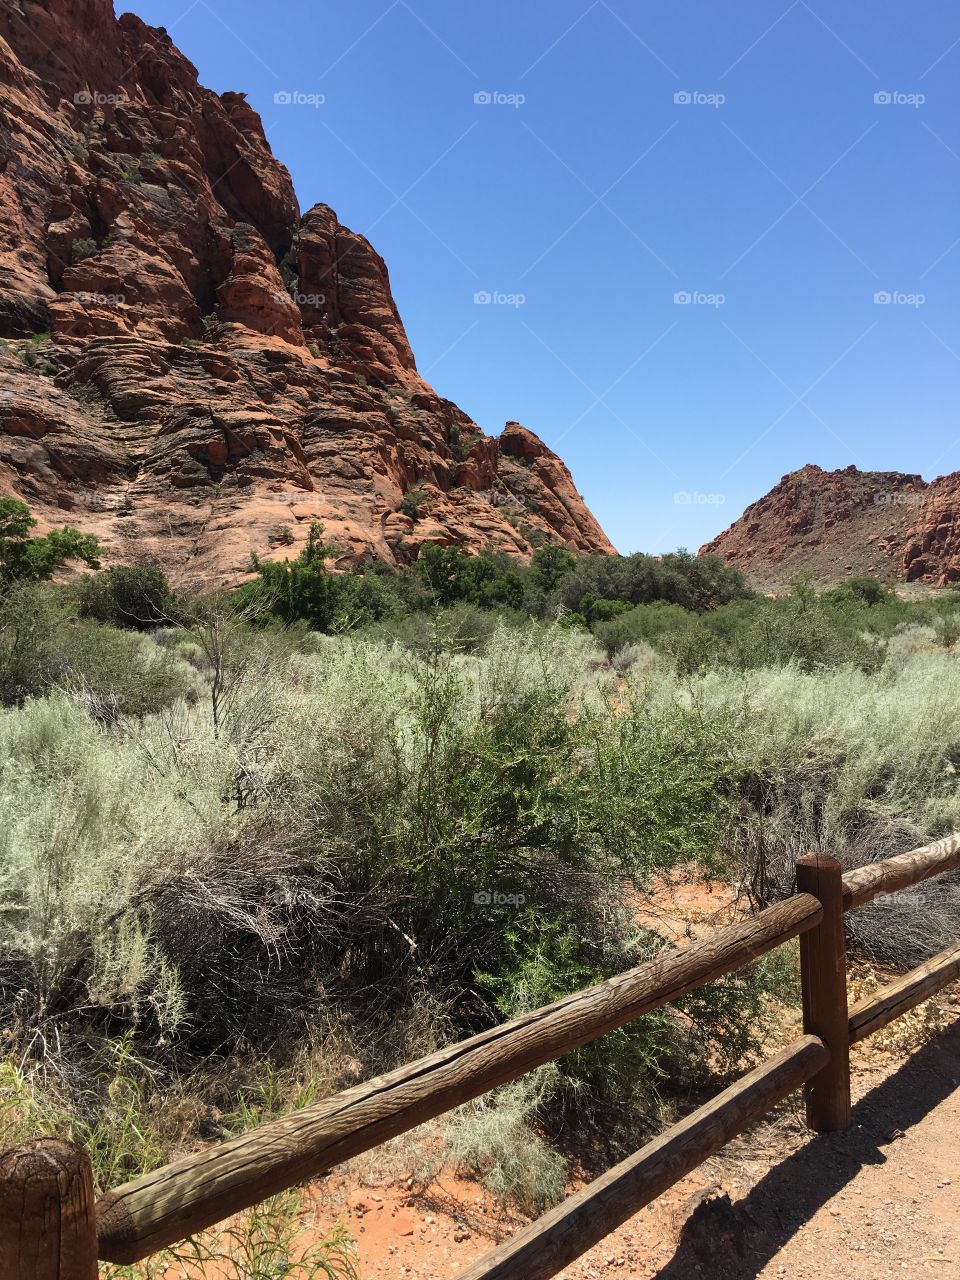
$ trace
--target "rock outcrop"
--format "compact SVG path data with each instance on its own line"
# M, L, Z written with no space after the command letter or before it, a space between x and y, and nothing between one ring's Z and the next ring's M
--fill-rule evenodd
M798 573L808 574L818 584L832 584L854 575L871 575L888 582L917 582L944 587L960 580L960 471L927 483L921 476L892 472L860 472L854 465L831 473L809 464L785 477L764 497L750 506L736 523L700 551L718 554L729 563L737 564L757 586L781 587Z
M331 209L321 204L301 216L288 171L273 157L259 118L240 93L213 94L165 33L128 14L115 19L111 0L10 0L0 8L0 375L0 491L26 499L45 524L69 522L102 538L110 559L160 561L182 582L234 581L246 571L252 550L263 556L294 554L316 518L341 550L344 565L371 556L406 563L428 542L497 549L524 559L541 539L584 551L613 551L561 461L532 433L513 423L495 440L421 378L390 289L387 267L365 239L342 226Z

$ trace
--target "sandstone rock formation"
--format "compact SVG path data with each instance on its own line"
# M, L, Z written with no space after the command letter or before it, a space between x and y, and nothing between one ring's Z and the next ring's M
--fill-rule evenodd
M7 0L0 9L0 376L0 491L27 500L44 524L69 522L102 538L110 559L161 561L181 581L237 580L251 556L291 555L319 518L347 564L372 555L393 563L409 561L427 541L498 549L524 559L541 538L586 551L613 551L561 462L535 435L513 423L495 440L420 378L382 260L364 238L341 226L332 210L321 204L301 216L289 175L272 154L259 118L240 93L209 92L166 34L128 13L116 20L111 0Z
M817 584L834 584L849 576L867 574L889 582L919 582L944 587L960 580L960 471L927 483L921 476L890 472L860 472L854 465L831 473L811 464L785 476L765 497L750 506L736 523L700 550L740 566L756 585L781 588L797 573L808 573Z

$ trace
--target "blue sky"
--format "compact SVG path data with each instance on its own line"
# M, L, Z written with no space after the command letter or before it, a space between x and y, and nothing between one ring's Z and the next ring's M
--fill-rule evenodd
M469 5L440 0L132 0L141 18L166 28L212 89L247 91L276 153L290 168L303 209L323 200L382 252L422 373L491 433L518 419L560 452L589 503L621 551L697 548L785 474L807 462L937 475L960 468L960 8L946 3L745 0L721 7L713 0L495 0Z

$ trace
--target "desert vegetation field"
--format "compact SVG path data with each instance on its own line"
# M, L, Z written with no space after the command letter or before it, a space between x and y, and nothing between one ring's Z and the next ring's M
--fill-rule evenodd
M667 871L729 883L756 905L790 894L794 856L828 850L850 865L903 851L960 827L960 598L949 592L907 603L870 579L818 593L801 583L777 600L754 597L738 574L709 558L580 558L544 548L529 568L434 548L406 572L332 573L320 530L296 562L258 566L240 592L181 598L153 568L97 570L97 548L65 540L48 546L8 504L0 532L0 1149L41 1132L67 1133L89 1145L102 1189L209 1140L214 1140L632 966L668 943L638 919L636 904ZM449 1163L531 1212L561 1197L572 1152L594 1132L630 1148L688 1095L746 1067L797 988L790 950L705 989L454 1114L403 1155L415 1180ZM856 913L853 945L876 962L907 967L957 936L960 892L949 879L935 890L901 894ZM216 1275L279 1277L296 1253L300 1202L293 1192L194 1247L221 1255ZM302 1275L352 1275L350 1242L336 1229L300 1259ZM59 584L50 580L66 562L90 570Z

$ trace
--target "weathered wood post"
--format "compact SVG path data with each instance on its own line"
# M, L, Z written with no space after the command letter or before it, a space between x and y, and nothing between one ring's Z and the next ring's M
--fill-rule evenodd
M5 1280L97 1280L98 1272L96 1227L92 1173L89 1157L83 1148L53 1139L40 1139L0 1155L0 1275Z
M810 894L819 900L824 910L821 924L800 936L804 1032L821 1038L830 1052L830 1062L808 1081L806 1087L806 1113L808 1126L817 1133L849 1128L851 1114L848 1015L842 872L840 863L831 856L812 854L799 858L796 866L798 892Z

